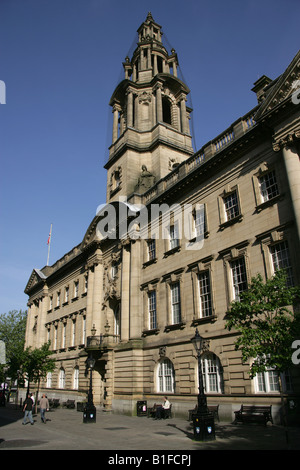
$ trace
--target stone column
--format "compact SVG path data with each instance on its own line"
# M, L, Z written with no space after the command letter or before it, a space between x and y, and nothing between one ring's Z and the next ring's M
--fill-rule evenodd
M300 165L299 156L292 142L282 146L282 151L287 174L293 207L298 234L300 240Z
M158 55L154 54L154 66L153 75L155 76L158 72L157 60L157 56Z
M163 121L162 104L162 96L161 91L162 85L160 84L158 84L156 90L156 106L157 122L161 122Z
M130 242L126 243L124 240L122 248L122 274L121 297L121 341L128 341L129 337L129 328L130 302Z
M134 108L135 113L134 126L135 129L139 130L140 125L139 118L139 102L138 95L136 95L134 102L135 110Z
M43 344L47 342L47 330L45 326L46 321L47 317L47 309L48 305L47 304L48 298L47 293L46 293L41 296L39 303L38 320L37 341L37 347L41 347ZM48 293L48 288L47 291Z
M147 50L147 68L150 69L151 67L151 50L150 46Z
M118 127L119 111L119 107L115 104L114 103L113 110L113 144L118 138Z
M91 330L93 325L92 320L93 322L93 301L94 279L94 270L93 266L89 266L87 267L88 271L88 286L87 291L86 312L86 337L91 336Z
M140 285L140 266L142 265L141 258L141 239L138 239L135 241L132 240L131 245L131 252L130 275L130 339L141 338L142 327L143 323L142 312Z
M173 74L176 78L177 76L177 69L176 62L174 59L173 64Z
M180 105L181 121L181 129L182 133L187 133L187 124L186 107L186 100L185 96L183 96L180 101Z
M133 127L133 94L131 90L128 90L127 95L127 127Z
M134 64L133 68L132 81L135 82L136 82L137 76L136 64Z
M33 337L32 330L32 319L34 315L34 303L32 302L28 302L27 305L28 309L27 314L26 331L25 338L25 347L28 347L33 344L33 340L32 335Z
M104 332L104 325L102 312L103 290L103 268L102 261L99 260L94 266L94 284L93 288L92 311L92 327L94 324L97 331L95 335L99 335Z

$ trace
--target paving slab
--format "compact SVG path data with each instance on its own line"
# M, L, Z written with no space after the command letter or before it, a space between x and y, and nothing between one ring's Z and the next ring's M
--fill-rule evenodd
M119 450L119 458L124 454L120 452L143 451L150 451L150 454L173 455L192 455L202 450L253 450L270 451L300 450L300 427L291 427L287 430L282 426L268 424L267 426L251 424L247 425L235 425L221 422L216 424L216 439L212 441L202 442L194 440L193 427L187 420L176 417L164 420L155 420L146 416L136 417L97 411L95 422L83 423L83 412L61 408L46 413L46 424L42 423L39 415L34 415L34 425L29 424L23 425L23 412L10 406L0 407L0 450L103 450L108 458L115 458L115 452Z

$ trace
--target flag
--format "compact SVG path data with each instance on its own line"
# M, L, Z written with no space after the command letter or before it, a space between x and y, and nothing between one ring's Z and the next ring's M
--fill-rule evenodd
M47 245L49 245L51 240L52 224L51 226L48 238L47 243Z

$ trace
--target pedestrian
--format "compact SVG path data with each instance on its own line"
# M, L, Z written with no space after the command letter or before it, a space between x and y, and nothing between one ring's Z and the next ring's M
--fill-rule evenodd
M23 410L25 413L23 421L23 423L21 424L25 425L27 421L27 417L28 418L32 426L34 423L32 415L33 406L33 402L30 396L30 394L28 394L26 400L24 401L24 405Z
M5 406L5 390L0 390L0 406Z
M164 404L157 407L156 410L156 415L155 419L162 419L163 416L164 418L164 410L169 410L171 405L167 397L165 395L164 399L165 398Z
M43 394L41 399L40 401L40 405L41 421L46 424L46 420L45 413L47 411L49 411L49 402L45 394Z

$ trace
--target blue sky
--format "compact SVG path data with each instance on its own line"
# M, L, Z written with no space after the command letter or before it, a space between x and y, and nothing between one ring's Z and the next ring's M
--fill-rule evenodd
M47 262L47 240L51 222L53 227L50 257L50 265L80 242L95 214L97 206L105 201L106 172L103 168L111 141L111 113L108 102L118 81L122 78L122 63L134 43L137 29L151 10L155 21L162 25L166 40L177 51L182 75L191 90L196 150L225 130L229 125L256 105L256 98L251 89L255 81L264 74L274 79L284 71L299 49L299 0L226 1L216 0L159 0L147 1L117 0L0 0L0 79L6 83L6 104L0 106L0 314L15 309L26 309L27 298L23 291L33 268L42 268Z

